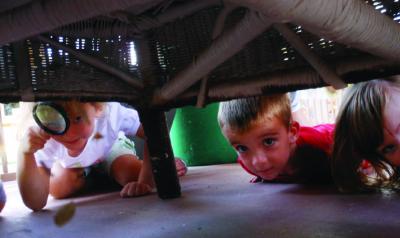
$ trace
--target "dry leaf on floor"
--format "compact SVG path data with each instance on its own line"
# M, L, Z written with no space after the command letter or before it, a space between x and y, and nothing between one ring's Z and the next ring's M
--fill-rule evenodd
M60 227L63 226L71 220L75 213L76 207L76 205L72 202L69 203L61 207L56 213L54 217L54 223L58 226Z

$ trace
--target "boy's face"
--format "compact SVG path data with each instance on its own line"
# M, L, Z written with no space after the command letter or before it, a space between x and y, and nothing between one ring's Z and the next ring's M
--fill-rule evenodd
M295 148L296 144L298 128L298 123L294 123L295 125L288 128L277 118L275 117L271 119L262 119L252 122L251 126L247 131L240 133L226 126L221 129L227 139L237 152L242 163L253 173L265 180L273 180L287 168L289 159L292 152Z
M93 131L94 127L94 122L96 115L96 109L89 103L81 103L79 109L72 110L68 108L64 108L68 115L70 122L70 126L64 135L51 135L54 139L65 146L68 150L72 152L79 153L83 150L87 142Z

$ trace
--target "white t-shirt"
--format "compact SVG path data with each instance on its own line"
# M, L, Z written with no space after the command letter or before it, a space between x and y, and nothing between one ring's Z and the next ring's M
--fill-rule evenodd
M95 123L92 135L90 137L84 149L78 156L74 157L69 156L67 149L61 144L53 139L49 139L42 150L37 151L34 155L38 166L44 166L48 168L52 167L55 161L57 161L65 168L78 168L87 167L99 162L103 161L110 151L114 143L117 139L119 133L123 133L127 135L136 135L140 122L138 114L136 110L124 107L117 102L105 103L103 115L95 119ZM95 134L100 134L102 138L95 138Z
M295 112L301 109L301 107L298 97L297 91L292 91L294 92L289 92L289 96L291 105L291 111L294 112Z

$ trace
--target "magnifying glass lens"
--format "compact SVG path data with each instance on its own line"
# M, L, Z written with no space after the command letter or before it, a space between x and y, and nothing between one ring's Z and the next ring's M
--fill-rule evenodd
M66 119L60 111L50 105L42 105L38 104L35 111L36 120L40 127L46 131L51 133L54 134L62 134L66 131L67 127L67 123Z

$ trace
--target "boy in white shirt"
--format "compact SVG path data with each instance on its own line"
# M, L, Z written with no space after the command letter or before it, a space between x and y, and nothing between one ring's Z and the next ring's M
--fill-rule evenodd
M33 210L40 210L46 205L48 193L57 198L65 198L78 192L88 185L86 177L93 170L102 170L123 187L120 193L122 197L138 196L150 193L154 185L147 150L144 154L144 161L138 160L134 150L134 143L124 136L127 135L136 136L144 138L144 132L139 119L138 114L135 110L124 107L118 103L108 103L68 101L62 102L38 103L34 109L34 118L40 127L34 126L30 127L27 133L21 142L18 159L17 179L21 194L25 205ZM187 169L176 159L178 174L182 175Z

